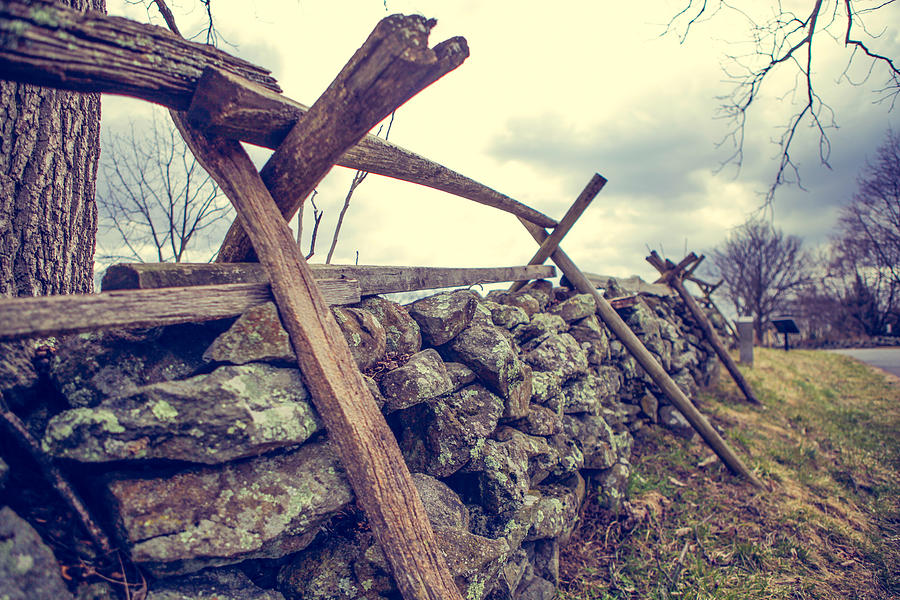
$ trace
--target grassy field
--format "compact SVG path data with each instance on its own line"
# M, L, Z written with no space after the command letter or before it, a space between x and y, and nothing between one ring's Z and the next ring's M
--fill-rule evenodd
M751 408L725 374L719 388L699 399L698 405L769 488L759 492L729 473L702 442L679 439L654 427L638 431L628 503L617 516L588 503L581 528L561 555L561 600L645 598L736 599L805 598L828 599L900 599L900 381L843 356L819 351L790 351L756 349L756 365L743 371L765 406Z

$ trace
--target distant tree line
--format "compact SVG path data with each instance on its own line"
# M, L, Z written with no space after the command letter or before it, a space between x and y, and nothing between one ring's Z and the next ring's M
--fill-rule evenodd
M805 337L813 342L826 343L843 339L900 334L900 135L889 130L884 142L859 174L857 192L841 211L830 242L826 247L813 251L805 250L799 237L785 234L765 218L753 217L732 232L724 242L710 253L714 272L724 280L724 293L739 315L753 317L757 338L761 340L766 324L777 313L789 313L803 321Z

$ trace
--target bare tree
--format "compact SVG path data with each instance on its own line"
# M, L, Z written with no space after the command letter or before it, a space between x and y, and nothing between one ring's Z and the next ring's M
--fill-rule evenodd
M756 336L761 340L765 324L773 314L787 309L796 293L811 281L809 270L809 256L802 248L801 238L792 235L786 236L768 221L760 218L752 218L733 231L726 241L710 253L713 266L725 283L725 293L739 314L753 317Z
M98 239L101 261L123 260L179 262L187 258L189 248L197 249L195 256L209 251L211 242L201 246L203 236L213 231L218 224L226 225L231 219L231 206L216 184L197 162L172 125L154 119L148 131L142 131L132 123L127 133L104 133L97 199L101 235Z
M874 160L868 161L858 179L858 190L850 203L841 210L833 243L835 274L843 278L848 289L855 290L858 297L865 299L870 310L865 329L871 335L881 333L887 323L897 319L897 313L900 308L900 135L888 130L884 142L877 150Z
M893 36L871 29L870 21L882 17L889 26L896 27L897 15L891 20L889 6L896 0L809 0L801 4L806 10L795 14L780 0L769 2L714 0L687 0L687 4L670 20L666 31L686 39L693 28L726 12L739 16L747 25L753 50L745 54L729 55L725 72L732 85L730 93L722 97L721 113L731 124L726 139L734 143L734 152L725 162L742 163L748 112L759 97L765 84L778 72L793 74L793 90L779 90L778 95L794 93L802 98L799 109L789 118L776 144L781 148L779 164L766 199L771 201L778 186L789 181L802 186L798 167L790 152L801 124L810 127L818 133L818 152L821 162L829 167L831 145L827 130L836 126L833 111L819 93L819 76L842 80L854 85L863 85L873 76L881 79L874 91L877 101L894 105L900 91L900 66L889 53L897 51ZM821 67L821 46L832 39L841 42L847 51L846 63L829 73Z

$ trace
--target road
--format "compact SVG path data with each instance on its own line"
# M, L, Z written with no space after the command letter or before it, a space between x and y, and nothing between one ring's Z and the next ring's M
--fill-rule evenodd
M853 357L861 361L884 370L896 376L900 377L900 347L880 347L878 348L852 349L846 349L832 350L835 352Z

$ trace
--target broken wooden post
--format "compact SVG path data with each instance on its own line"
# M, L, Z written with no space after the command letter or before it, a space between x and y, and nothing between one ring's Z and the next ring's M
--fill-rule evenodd
M429 521L395 439L364 382L337 323L319 293L312 274L267 186L238 142L209 137L192 128L179 114L172 114L189 147L234 204L247 236L267 273L281 318L296 354L303 377L332 442L336 447L350 482L389 563L399 590L406 600L462 600L439 549ZM283 178L303 178L304 184L319 180L333 164L321 159L311 160L309 172L295 173L286 169L291 165L301 167L312 148L324 157L337 157L394 109L398 94L404 102L438 60L427 48L427 35L433 22L420 17L393 16L383 20L317 103L291 133L278 151L285 168L270 185L283 188Z
M646 260L658 270L662 275L661 279L677 292L694 319L739 388L748 400L754 404L760 404L749 384L743 376L734 360L722 342L708 318L684 286L681 276L685 264L690 264L700 259L692 252L676 266L670 262L668 266L654 250Z
M414 26L412 18L393 15L382 20L308 112L292 129L283 142L262 168L260 174L285 219L290 220L306 198L337 161L346 149L358 143L369 129L359 131L358 122L377 124L414 95L462 63L469 54L464 38L452 38L430 49L427 44L428 33L435 23L419 17ZM226 235L215 262L240 262L253 259L253 247L237 219ZM359 114L350 122L339 108L352 105Z
M598 314L657 385L732 472L744 476L756 487L764 489L762 482L754 475L715 430L706 418L702 415L608 302L596 289L570 258L559 247L550 257L580 293L591 294L595 300ZM539 245L548 237L548 233L538 226L524 220L519 219Z
M544 263L552 254L559 245L564 237L608 181L596 172L587 185L550 235L541 245L539 249L529 262L528 265L539 265ZM521 280L514 283L507 291L514 292L521 289L527 284L529 280Z

